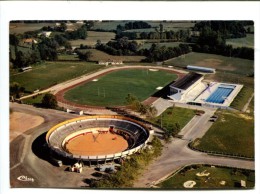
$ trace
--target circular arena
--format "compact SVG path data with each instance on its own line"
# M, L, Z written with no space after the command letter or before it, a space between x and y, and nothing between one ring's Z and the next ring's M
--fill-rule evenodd
M149 140L150 132L142 123L130 118L122 116L105 116L89 116L81 117L65 121L54 126L47 132L46 139L48 145L50 149L63 158L70 159L76 159L88 162L95 161L95 162L102 161L106 161L123 158L136 152L144 148Z

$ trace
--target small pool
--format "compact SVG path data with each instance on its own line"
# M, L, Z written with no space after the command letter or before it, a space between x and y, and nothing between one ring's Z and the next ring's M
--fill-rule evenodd
M234 90L235 86L231 85L220 85L206 100L206 102L209 102L214 103L223 104L223 103L227 97L231 94L232 91Z

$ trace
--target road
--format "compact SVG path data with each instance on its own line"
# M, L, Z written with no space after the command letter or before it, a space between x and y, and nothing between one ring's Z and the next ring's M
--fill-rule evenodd
M198 116L194 116L192 120L183 128L179 134L183 135L182 139L175 138L169 143L164 146L163 151L161 156L159 157L148 166L143 174L134 185L134 187L139 188L148 188L155 184L159 181L167 177L180 168L186 165L195 164L200 164L221 165L231 167L243 168L248 169L255 169L255 162L225 157L212 156L205 153L194 151L188 148L188 143L193 140L197 138L201 138L205 134L212 124L208 119L214 114L215 110L210 108L199 107L205 111L204 115ZM198 109L198 107L196 106L176 104L175 106L187 107L194 109Z
M45 132L49 130L53 125L57 124L62 121L73 118L78 117L78 115L72 114L50 109L45 109L37 108L27 105L12 103L10 103L10 108L15 111L36 115L42 116L45 120L42 124L38 126L27 131L23 134L14 139L10 144L10 181L12 187L50 187L57 188L76 187L87 186L83 181L86 177L90 177L94 171L93 169L87 170L82 174L65 171L65 167L56 167L49 163L46 157L43 144L45 143ZM16 179L19 177L23 175L34 179L34 181L20 181Z
M45 119L44 123L34 128L27 131L13 140L10 144L10 171L11 187L41 187L64 188L78 188L86 186L86 178L93 178L91 174L95 172L93 168L85 167L83 173L72 173L65 170L65 167L55 167L46 160L46 155L43 148L45 134L44 133L54 125L62 121L72 118L77 117L77 115L54 110L37 108L27 105L13 103L9 103L12 110L41 116ZM254 162L223 157L211 156L204 153L193 151L187 147L189 140L203 135L206 130L211 124L208 120L209 116L214 113L214 110L207 110L203 116L195 116L185 128L181 132L183 135L183 139L178 139L174 138L172 142L165 145L162 155L159 157L149 165L140 178L133 186L137 188L147 188L157 181L169 175L181 167L185 165L200 163L204 163L214 165L220 165L250 169L255 169ZM35 179L34 182L23 182L16 179L22 175ZM201 127L201 123L204 123L205 127L204 132Z

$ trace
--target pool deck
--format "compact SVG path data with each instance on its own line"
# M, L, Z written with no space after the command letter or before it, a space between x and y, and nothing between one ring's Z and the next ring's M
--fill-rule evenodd
M199 95L194 101L194 102L204 104L202 105L214 107L214 106L221 107L219 108L224 107L222 108L226 107L230 106L230 105L234 99L240 91L242 89L243 85L237 84L223 83L215 82L211 82L210 84L211 86ZM234 90L233 90L225 100L223 103L220 103L206 102L207 98L221 85L226 85L235 86ZM194 89L196 89L195 87Z

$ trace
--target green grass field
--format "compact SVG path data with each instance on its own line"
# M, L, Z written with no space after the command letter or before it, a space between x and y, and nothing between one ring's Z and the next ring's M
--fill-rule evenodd
M80 45L81 44L91 46L95 46L95 45L97 42L98 39L99 41L100 39L101 43L107 44L106 43L115 38L115 33L111 32L101 32L91 31L87 31L88 35L86 39L85 40L81 39L74 40L68 41L70 42L72 46L76 46L79 47Z
M248 35L244 38L228 39L226 40L226 44L229 44L233 46L234 48L239 47L247 47L254 48L254 34L246 34Z
M194 147L204 150L220 152L228 154L235 154L250 157L254 157L254 118L247 114L243 114L239 113L224 111L218 111L219 118L218 119L207 132L199 142L194 143Z
M194 110L190 109L183 108L177 107L172 108L172 107L166 110L159 116L155 118L150 120L150 121L159 125L161 125L161 120L162 122L162 127L168 129L172 128L175 123L179 123L180 124L180 128L183 128L193 117L195 115Z
M231 104L230 106L233 108L237 109L238 110L242 110L245 105L251 96L254 91L253 88L251 88L246 86L244 87L243 87L241 91L238 94L234 100Z
M56 84L59 83L63 82L67 80L81 76L81 75L96 71L104 66L93 64L95 63L81 62L45 62L44 64L38 65L33 66L33 70L26 72L25 72L10 76L10 83L15 82L19 83L21 86L25 87L26 90L31 92L37 89L44 89Z
M92 56L90 58L91 61L100 61L105 60L103 61L112 60L122 60L124 62L139 62L146 57L142 56L118 56L110 55L102 51L94 49L86 49L92 53Z
M93 29L93 30L97 29L110 30L116 30L118 24L119 25L124 25L124 24L128 22L126 21L122 21L112 20L114 21L110 21L104 22L105 21L99 22L95 22Z
M34 104L40 104L41 103L43 98L46 93L42 94L40 94L36 96L32 96L34 97L24 99L23 102L24 103L33 105Z
M245 180L247 188L253 188L255 184L255 172L253 171L236 169L220 167L215 167L199 165L192 165L194 166L189 166L184 169L175 175L158 184L157 186L162 189L185 189L183 183L187 181L192 180L196 182L196 185L192 188L195 189L240 189L239 184L241 180ZM206 173L210 173L208 177L199 177L195 175L198 173L200 173L204 171ZM225 181L225 185L220 184L221 181Z
M90 82L79 86L66 92L64 97L68 100L74 102L81 104L93 105L102 106L108 106L125 105L125 99L128 93L136 96L141 102L150 96L155 92L157 87L166 85L177 78L177 75L163 71L159 71L153 72L148 70L132 69L130 70L122 70L113 72L98 78L98 81L94 82Z
M199 53L194 52L186 54L186 55L171 59L166 62L167 65L174 65L178 66L185 67L188 65L193 65L214 68L218 71L225 72L229 72L244 75L246 75L253 72L254 70L254 61L252 60L243 59L237 58L227 57L219 55L212 54L200 53Z

